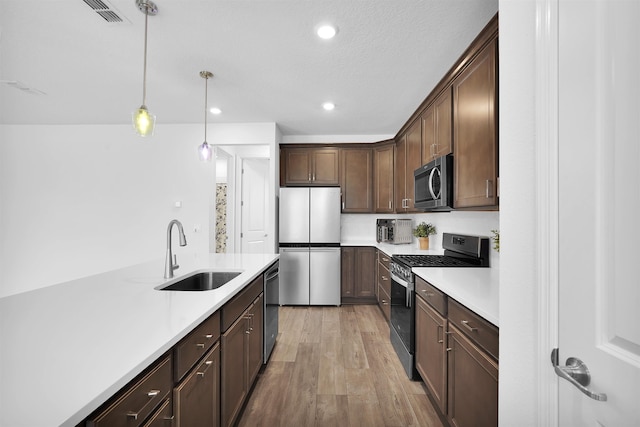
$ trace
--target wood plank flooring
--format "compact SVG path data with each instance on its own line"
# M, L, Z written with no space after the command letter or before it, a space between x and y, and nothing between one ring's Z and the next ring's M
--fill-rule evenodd
M277 342L268 364L259 377L239 422L240 426L407 426L443 427L443 425L425 392L421 382L413 382L408 379L391 345L389 338L389 327L378 307L373 304L336 307L279 307L279 331Z

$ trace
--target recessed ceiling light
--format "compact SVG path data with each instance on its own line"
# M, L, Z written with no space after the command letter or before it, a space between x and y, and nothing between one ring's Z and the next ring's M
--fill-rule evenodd
M221 114L222 110L216 107L212 107L210 110L211 113L216 115Z
M322 104L323 109L327 111L330 111L335 109L335 104L331 102L326 102Z
M333 38L336 34L338 29L334 26L330 25L326 24L328 25L322 25L317 28L317 34L320 38L325 39L329 39Z

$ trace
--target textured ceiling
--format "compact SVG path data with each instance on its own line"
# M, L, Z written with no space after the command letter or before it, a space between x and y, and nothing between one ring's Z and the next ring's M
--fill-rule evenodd
M198 76L202 69L216 74L209 82L209 106L218 106L224 113L208 117L209 123L276 122L285 135L394 135L498 9L498 0L362 0L313 1L297 0L154 0L159 9L158 15L149 18L147 105L161 123L202 123L204 119L204 80ZM122 124L130 122L131 111L141 105L144 21L133 0L108 0L125 22L118 25L106 22L81 0L0 0L0 80L20 83L45 94L29 93L4 83L0 85L0 124ZM340 28L336 37L329 41L318 39L313 30L321 22L332 22ZM337 104L333 112L325 112L320 106L327 99Z

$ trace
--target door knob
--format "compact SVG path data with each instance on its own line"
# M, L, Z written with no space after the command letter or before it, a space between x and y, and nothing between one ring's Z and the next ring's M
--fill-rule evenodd
M606 401L608 396L604 393L598 393L590 390L586 387L590 384L590 373L585 363L580 359L573 357L569 357L566 362L566 366L559 366L559 349L556 348L552 350L551 357L552 364L557 375L562 378L567 380L575 386L583 393L594 400L601 401Z

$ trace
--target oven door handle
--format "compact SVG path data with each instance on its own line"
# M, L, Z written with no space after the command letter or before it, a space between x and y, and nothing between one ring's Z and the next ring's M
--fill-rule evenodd
M391 277L392 281L397 283L408 290L405 293L405 307L412 308L412 294L414 290L413 283L408 281L404 280L393 273L391 273Z

